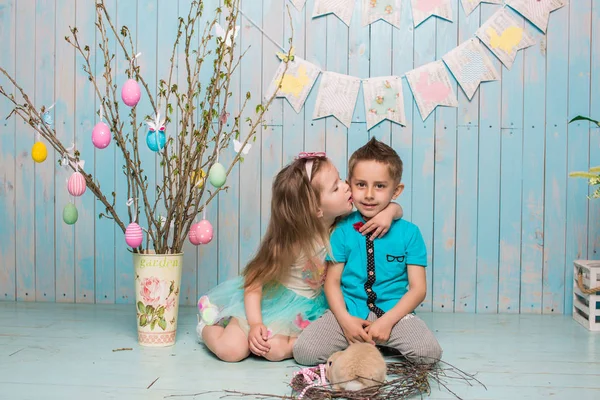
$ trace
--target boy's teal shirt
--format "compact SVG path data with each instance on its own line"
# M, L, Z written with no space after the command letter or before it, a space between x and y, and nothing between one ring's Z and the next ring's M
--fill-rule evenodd
M427 250L419 228L411 222L401 219L393 221L389 230L385 236L374 240L375 281L371 289L377 296L375 306L386 312L393 308L408 290L408 280L407 265L427 266ZM366 237L356 230L354 225L365 221L360 213L355 211L338 223L331 236L331 248L333 257L327 256L326 261L345 263L341 278L341 288L348 312L353 316L366 319L370 310L365 286L368 277Z

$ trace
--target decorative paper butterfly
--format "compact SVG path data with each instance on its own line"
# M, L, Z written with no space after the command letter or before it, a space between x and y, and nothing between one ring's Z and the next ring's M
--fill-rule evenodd
M232 33L226 38L225 39L226 32L225 30L219 23L215 23L215 32L217 36L223 40L224 40L225 44L227 47L231 47L239 31L240 26L236 26Z
M295 50L293 46L290 48L289 55L285 52L277 52L276 54L280 60L287 63L289 61L294 61L295 57Z
M238 153L239 153L241 149L244 155L247 155L249 151L252 146L250 143L246 143L246 144L242 150L242 143L237 140L234 139L233 142L235 152Z

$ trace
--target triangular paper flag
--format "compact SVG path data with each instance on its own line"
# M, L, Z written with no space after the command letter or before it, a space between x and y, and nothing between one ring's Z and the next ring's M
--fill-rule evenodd
M452 89L449 77L446 69L442 61L435 61L422 66L406 73L406 76L423 121L427 118L432 111L439 105L454 107L458 107L458 102L455 94Z
M469 99L471 99L478 88L480 83L484 81L500 80L500 75L494 66L493 62L487 54L484 48L477 39L469 39L442 57L444 61Z
M450 0L411 0L412 7L413 23L415 27L416 27L431 16L435 15L452 22L452 6Z
M365 26L381 19L386 21L395 27L400 28L401 8L401 0L362 0L363 4L362 9L362 25Z
M366 113L367 127L367 131L382 121L386 119L402 125L406 125L406 118L404 108L401 77L396 76L383 77L371 78L363 81L364 100Z
M287 70L285 72L286 62L281 62L278 69L265 94L265 99L269 99L278 88L277 97L285 97L297 113L299 113L304 103L320 72L319 68L313 64L300 58L295 56L293 61L289 62Z
M306 0L290 0L291 2L298 11L301 11L303 8L306 2Z
M464 11L467 16L471 14L471 13L480 3L503 4L503 0L461 0Z
M508 70L511 68L518 51L533 45L535 41L523 28L524 20L520 17L514 18L506 9L502 8L495 13L476 31L476 35L495 55L505 66Z
M521 14L542 31L545 33L547 28L550 11L551 12L558 9L568 4L566 0L507 0L506 4Z
M313 18L325 15L332 13L336 15L349 27L355 5L355 0L315 0L315 3L312 16Z
M313 116L313 120L329 116L334 116L349 129L351 122L360 86L360 79L355 77L332 72L324 72L322 76Z

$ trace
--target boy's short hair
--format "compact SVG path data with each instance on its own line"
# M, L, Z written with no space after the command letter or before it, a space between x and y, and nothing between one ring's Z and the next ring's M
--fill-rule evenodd
M374 137L353 153L350 158L348 171L349 175L349 179L352 178L354 168L359 161L376 161L387 165L391 176L395 183L399 183L401 181L403 169L403 164L401 159L394 149Z

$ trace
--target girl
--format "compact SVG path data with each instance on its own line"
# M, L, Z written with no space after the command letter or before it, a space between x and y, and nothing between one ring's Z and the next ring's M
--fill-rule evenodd
M270 222L256 256L248 264L240 277L224 282L201 297L198 303L199 319L197 330L199 338L221 360L229 362L241 361L252 353L272 361L278 361L292 357L293 344L301 331L313 321L321 316L327 308L327 302L322 289L325 274L323 261L329 246L330 230L337 218L352 211L352 198L348 184L340 179L338 171L323 153L300 153L296 160L281 170L273 181ZM389 227L393 218L401 218L403 212L398 204L393 204L381 212L364 232Z

